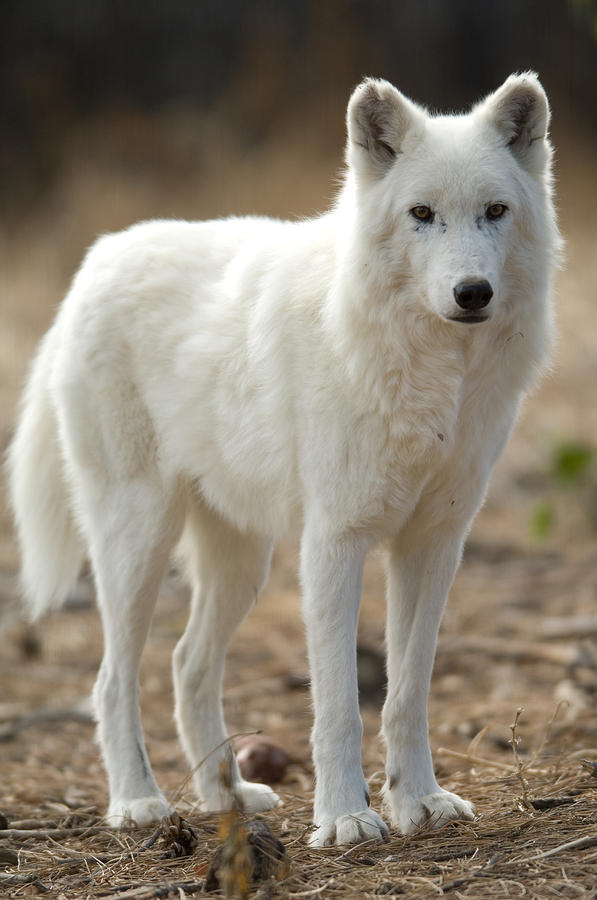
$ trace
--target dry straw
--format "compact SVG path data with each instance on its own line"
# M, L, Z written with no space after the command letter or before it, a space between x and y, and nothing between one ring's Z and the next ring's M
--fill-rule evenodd
M226 817L192 811L154 831L113 831L105 827L94 810L82 810L64 820L15 822L0 832L0 846L14 855L0 876L0 896L8 898L42 894L64 900L185 897L292 898L327 897L347 900L356 896L427 898L449 894L455 897L488 898L522 897L541 900L548 896L596 897L597 875L597 749L585 748L551 758L546 746L553 716L535 754L522 755L521 740L524 721L519 709L511 725L512 758L509 763L480 751L484 733L471 742L468 754L438 754L456 760L462 768L450 775L447 786L474 799L478 813L477 821L451 823L441 830L422 829L410 838L393 835L389 844L379 845L368 842L356 847L312 850L307 845L311 810L307 797L283 793L285 806L260 818L286 847L283 863L272 853L274 864L253 878L255 863L250 837L254 824L238 805ZM208 891L210 871L220 852L218 892ZM175 845L181 847L186 839L186 856L167 852ZM381 775L371 785L373 791L381 788Z

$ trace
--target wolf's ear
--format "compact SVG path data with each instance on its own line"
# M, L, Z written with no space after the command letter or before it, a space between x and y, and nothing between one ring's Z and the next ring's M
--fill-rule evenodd
M347 159L349 166L364 170L376 177L381 177L393 164L396 157L401 151L405 136L418 125L422 127L426 114L388 82L384 80L367 78L354 91L349 102L347 112L347 130L348 134Z
M537 174L542 172L549 158L549 145L547 141L550 113L547 97L536 75L531 72L520 75L511 75L502 86L482 103L481 110L497 129L505 143L524 168Z

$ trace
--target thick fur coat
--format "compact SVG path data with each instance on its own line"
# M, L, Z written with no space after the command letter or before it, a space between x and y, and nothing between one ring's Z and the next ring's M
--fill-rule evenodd
M551 194L548 102L535 75L513 77L466 115L431 116L385 81L366 79L349 99L346 179L332 211L300 223L246 217L200 223L152 221L100 239L90 250L33 365L9 459L12 499L23 556L23 587L34 617L63 602L87 555L92 563L105 637L105 653L95 689L98 733L110 786L109 822L157 820L170 809L154 779L144 746L137 699L139 662L157 594L172 550L181 542L194 588L189 624L174 653L177 724L191 766L198 795L207 809L222 809L232 802L217 775L223 757L231 759L233 791L248 810L265 810L279 802L270 787L244 782L226 744L220 697L225 648L265 583L274 539L300 528L301 575L315 717L312 738L316 780L314 845L386 838L388 826L372 807L362 770L355 646L363 561L369 549L383 541L387 549L388 687L382 730L387 746L385 801L391 822L407 833L431 818L432 824L474 815L470 803L438 787L428 744L427 699L440 618L471 522L483 499L491 470L506 444L523 396L548 358L552 328L550 294L559 241Z

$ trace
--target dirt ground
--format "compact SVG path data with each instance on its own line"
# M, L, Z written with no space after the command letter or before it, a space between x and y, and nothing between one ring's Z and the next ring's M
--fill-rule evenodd
M558 283L559 346L553 372L527 402L522 419L494 478L487 502L475 523L442 627L430 702L431 740L439 781L475 802L478 819L405 838L392 832L389 844L311 851L307 846L313 783L309 752L311 714L293 546L278 547L268 589L232 643L226 677L225 703L230 733L261 731L286 748L293 760L277 789L286 805L264 817L286 848L288 859L271 877L251 885L252 897L453 896L483 898L597 897L597 569L595 552L597 483L594 450L597 446L597 187L593 149L581 144L561 149L558 191L568 259ZM107 787L94 740L88 699L101 656L101 633L89 583L83 580L70 606L32 629L22 622L15 602L17 557L7 512L1 512L0 533L0 812L0 897L21 897L39 893L58 898L207 897L205 881L214 849L238 824L202 814L196 807L173 723L170 657L187 615L187 591L174 574L164 584L143 662L142 705L149 753L160 785L197 834L192 854L169 859L166 833L148 843L152 830L112 832L101 825ZM299 147L290 168L273 146L270 156L237 164L233 180L227 157L208 159L193 181L156 182L151 173L134 177L98 152L88 136L85 144L74 142L70 166L42 209L12 232L4 227L0 239L0 434L4 448L10 437L17 394L29 358L84 249L97 233L150 215L204 216L246 211L302 215L324 205L339 158L323 157L317 144ZM368 562L360 627L364 768L378 809L384 756L377 736L383 683L383 576L379 557ZM513 738L511 727L521 707Z

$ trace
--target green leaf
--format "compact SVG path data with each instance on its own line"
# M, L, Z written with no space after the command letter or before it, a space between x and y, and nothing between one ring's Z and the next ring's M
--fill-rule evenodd
M594 449L584 444L573 442L563 442L555 449L553 461L553 474L560 483L568 486L578 483L595 461L597 455Z
M531 532L534 537L539 540L545 539L551 531L554 525L556 516L554 506L547 500L536 505L532 513L531 520Z

